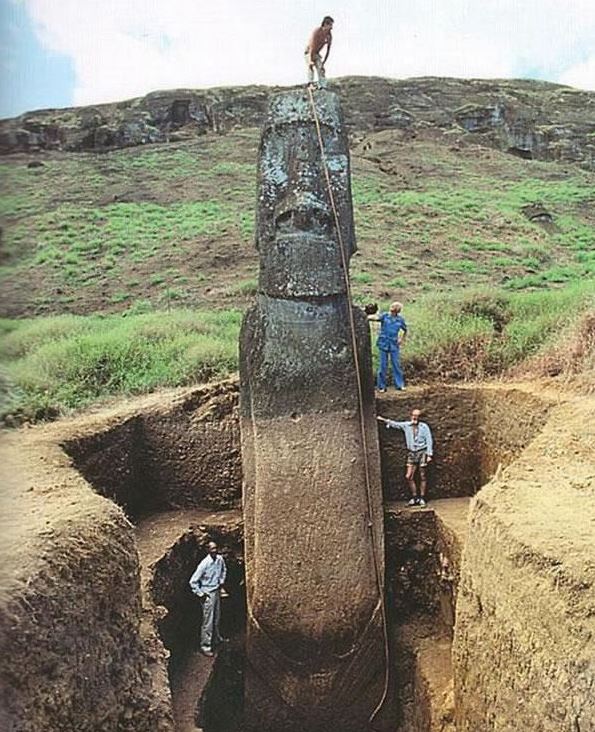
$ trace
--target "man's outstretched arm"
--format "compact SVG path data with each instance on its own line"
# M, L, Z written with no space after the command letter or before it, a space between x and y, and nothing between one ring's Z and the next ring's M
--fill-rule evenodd
M394 428L403 430L407 424L406 422L399 422L385 418L377 415L377 420L385 423L387 428Z

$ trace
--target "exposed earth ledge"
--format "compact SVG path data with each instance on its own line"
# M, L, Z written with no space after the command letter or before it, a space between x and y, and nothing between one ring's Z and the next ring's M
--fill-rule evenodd
M453 655L458 732L487 732L491 730L534 730L542 732L584 732L595 728L595 399L561 395L544 429L513 464L501 471L472 501L469 532L464 554L457 606Z
M227 383L154 395L58 423L5 433L0 450L3 477L0 602L0 648L4 727L29 732L41 729L92 731L172 730L174 726L166 667L166 652L153 624L144 617L141 600L141 567L132 524L119 506L96 492L101 491L122 503L132 519L178 507L183 509L197 496L197 505L209 510L236 508L239 464L235 383ZM486 421L497 419L491 407L497 402L523 426L499 467L486 468L485 486L471 503L468 539L462 560L453 647L457 729L469 732L528 730L582 732L595 728L595 565L593 547L595 531L595 399L528 383L435 388L468 408L481 409ZM413 389L405 395L379 399L379 412L398 416L410 401L431 392ZM499 437L496 424L474 423L478 433L492 434L490 445L508 437L510 425ZM477 402L460 401L463 394L480 394ZM108 466L119 479L101 481ZM396 499L400 488L389 487Z

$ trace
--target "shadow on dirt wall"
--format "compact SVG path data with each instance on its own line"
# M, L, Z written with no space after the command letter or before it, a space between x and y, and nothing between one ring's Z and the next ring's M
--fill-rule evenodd
M240 505L242 475L239 424L237 409L238 391L235 382L199 389L169 408L134 415L91 434L71 437L62 444L75 466L98 493L113 500L124 509L131 520L167 509L203 507L217 510ZM436 386L383 396L377 400L377 414L397 420L407 420L412 408L420 408L434 435L435 459L429 471L429 498L472 496L493 475L499 465L505 466L513 461L542 428L549 410L547 404L519 390L491 388L461 388ZM385 500L403 499L408 495L404 474L406 451L402 433L381 427L380 438L383 489Z

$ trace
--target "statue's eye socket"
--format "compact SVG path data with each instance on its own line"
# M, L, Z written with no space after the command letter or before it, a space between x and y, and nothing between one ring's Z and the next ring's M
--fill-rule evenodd
M293 215L293 211L287 211L280 214L276 217L276 223L278 226L286 224L291 224L292 219Z

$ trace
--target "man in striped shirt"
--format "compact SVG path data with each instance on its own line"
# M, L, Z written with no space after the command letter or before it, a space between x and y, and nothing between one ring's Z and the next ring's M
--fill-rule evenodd
M376 418L385 424L387 428L400 429L405 435L407 450L407 464L405 476L409 486L411 497L408 503L409 507L417 505L422 507L426 506L426 492L427 488L426 467L433 457L433 441L430 428L427 423L420 421L421 413L420 409L412 409L410 421L399 422L379 416ZM420 477L419 496L415 480L415 474L419 466Z

